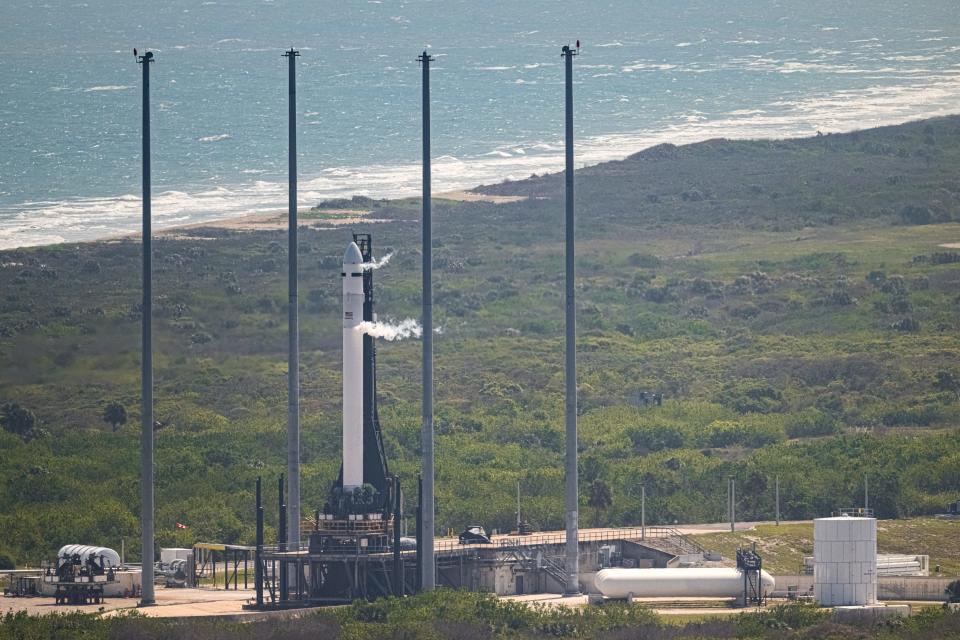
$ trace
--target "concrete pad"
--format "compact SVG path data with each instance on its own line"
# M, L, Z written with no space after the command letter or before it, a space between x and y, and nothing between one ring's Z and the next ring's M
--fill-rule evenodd
M52 597L34 597L24 598L0 597L0 613L24 611L32 615L45 615L51 613L65 613L76 612L109 614L113 612L137 609L141 614L152 617L172 617L238 615L248 615L258 613L244 611L241 606L255 597L255 590L226 591L222 590L189 588L177 589L156 588L156 602L154 606L138 608L138 598L108 598L100 605L55 605Z

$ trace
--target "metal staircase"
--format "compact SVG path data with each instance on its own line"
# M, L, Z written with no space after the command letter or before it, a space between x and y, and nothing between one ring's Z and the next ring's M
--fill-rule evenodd
M516 561L526 570L542 570L562 584L566 581L565 568L562 558L559 562L549 553L546 545L529 545L501 544L500 550Z

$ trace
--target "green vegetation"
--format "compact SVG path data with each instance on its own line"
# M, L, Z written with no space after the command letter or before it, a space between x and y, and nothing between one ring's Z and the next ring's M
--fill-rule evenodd
M241 623L209 619L183 619L175 621L145 618L135 613L108 618L85 614L52 615L34 618L23 614L8 614L0 620L0 640L28 640L44 638L102 640L136 638L140 640L219 640L324 638L331 640L357 640L389 638L478 640L482 638L567 638L616 640L634 638L653 640L691 639L846 638L889 640L900 638L950 640L960 639L960 614L937 608L927 608L905 620L853 626L831 622L829 612L807 605L779 605L763 611L681 622L661 617L639 605L612 604L577 609L504 601L487 594L441 590L403 599L390 598L373 603L357 603L291 620L277 619Z
M679 148L658 147L626 160L582 170L579 175L578 314L582 512L615 526L640 522L640 483L647 486L647 523L723 521L727 476L738 478L738 516L745 520L773 518L773 475L780 474L783 518L804 519L858 504L864 474L870 475L871 504L883 519L942 512L960 488L960 333L957 326L960 252L941 245L960 241L956 168L960 162L960 117L853 134L783 142L710 142ZM47 559L64 543L125 544L131 559L139 553L139 242L131 239L0 252L0 403L4 408L0 445L0 548L21 565ZM437 202L435 228L436 405L438 530L474 523L505 530L515 522L514 491L520 480L524 519L542 528L563 528L563 246L560 180L549 176L484 189L532 197L509 204ZM246 543L252 540L254 478L274 479L285 467L286 397L286 233L279 231L242 232L196 227L155 239L156 522L160 546L188 546L198 540ZM340 465L340 260L350 229L302 229L300 238L303 512L322 506ZM419 316L418 201L375 201L363 198L322 204L317 211L370 209L377 255L397 254L376 276L379 315L396 319ZM379 387L387 457L407 488L409 514L419 446L419 342L406 341L379 346ZM927 208L933 217L904 223L905 206ZM640 391L663 393L662 407L635 403ZM275 502L267 492L267 525L277 522ZM116 402L128 420L105 420Z

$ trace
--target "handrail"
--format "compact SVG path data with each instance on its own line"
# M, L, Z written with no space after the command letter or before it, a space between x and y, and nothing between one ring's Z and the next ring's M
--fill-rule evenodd
M647 539L658 540L669 540L682 550L691 553L702 553L706 551L687 536L675 528L662 526L649 526L644 528L636 527L595 531L582 531L578 537L580 543L600 542L621 540L640 541ZM460 544L458 538L440 538L435 541L434 553L447 553L472 551L480 549L502 549L564 544L566 539L565 530L556 532L522 535L508 535L497 537L490 543L472 543ZM276 545L264 545L263 552L270 553L308 551L308 541L302 540L296 547L292 544ZM389 546L371 546L364 548L363 554L386 552L393 549ZM351 552L356 552L356 545L345 545L336 549Z
M848 508L842 508L836 511L831 512L831 517L842 517L846 516L851 517L856 517L875 518L874 511L872 508L858 507L850 507Z

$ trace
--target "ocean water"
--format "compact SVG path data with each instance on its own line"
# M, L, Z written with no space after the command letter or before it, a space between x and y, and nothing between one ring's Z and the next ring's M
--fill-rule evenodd
M584 48L575 62L577 159L583 165L621 157L660 142L682 143L716 137L788 137L850 130L960 111L960 9L955 0L806 0L613 0L558 3L554 0L160 0L147 4L115 0L62 1L4 0L0 9L0 248L101 238L140 228L140 71L131 49L155 51L152 69L154 220L158 227L286 207L286 47L297 47L300 202L306 207L326 198L356 194L387 197L418 193L420 176L419 53L426 47L432 55L434 183L437 192L562 169L563 70L559 47L580 38Z

